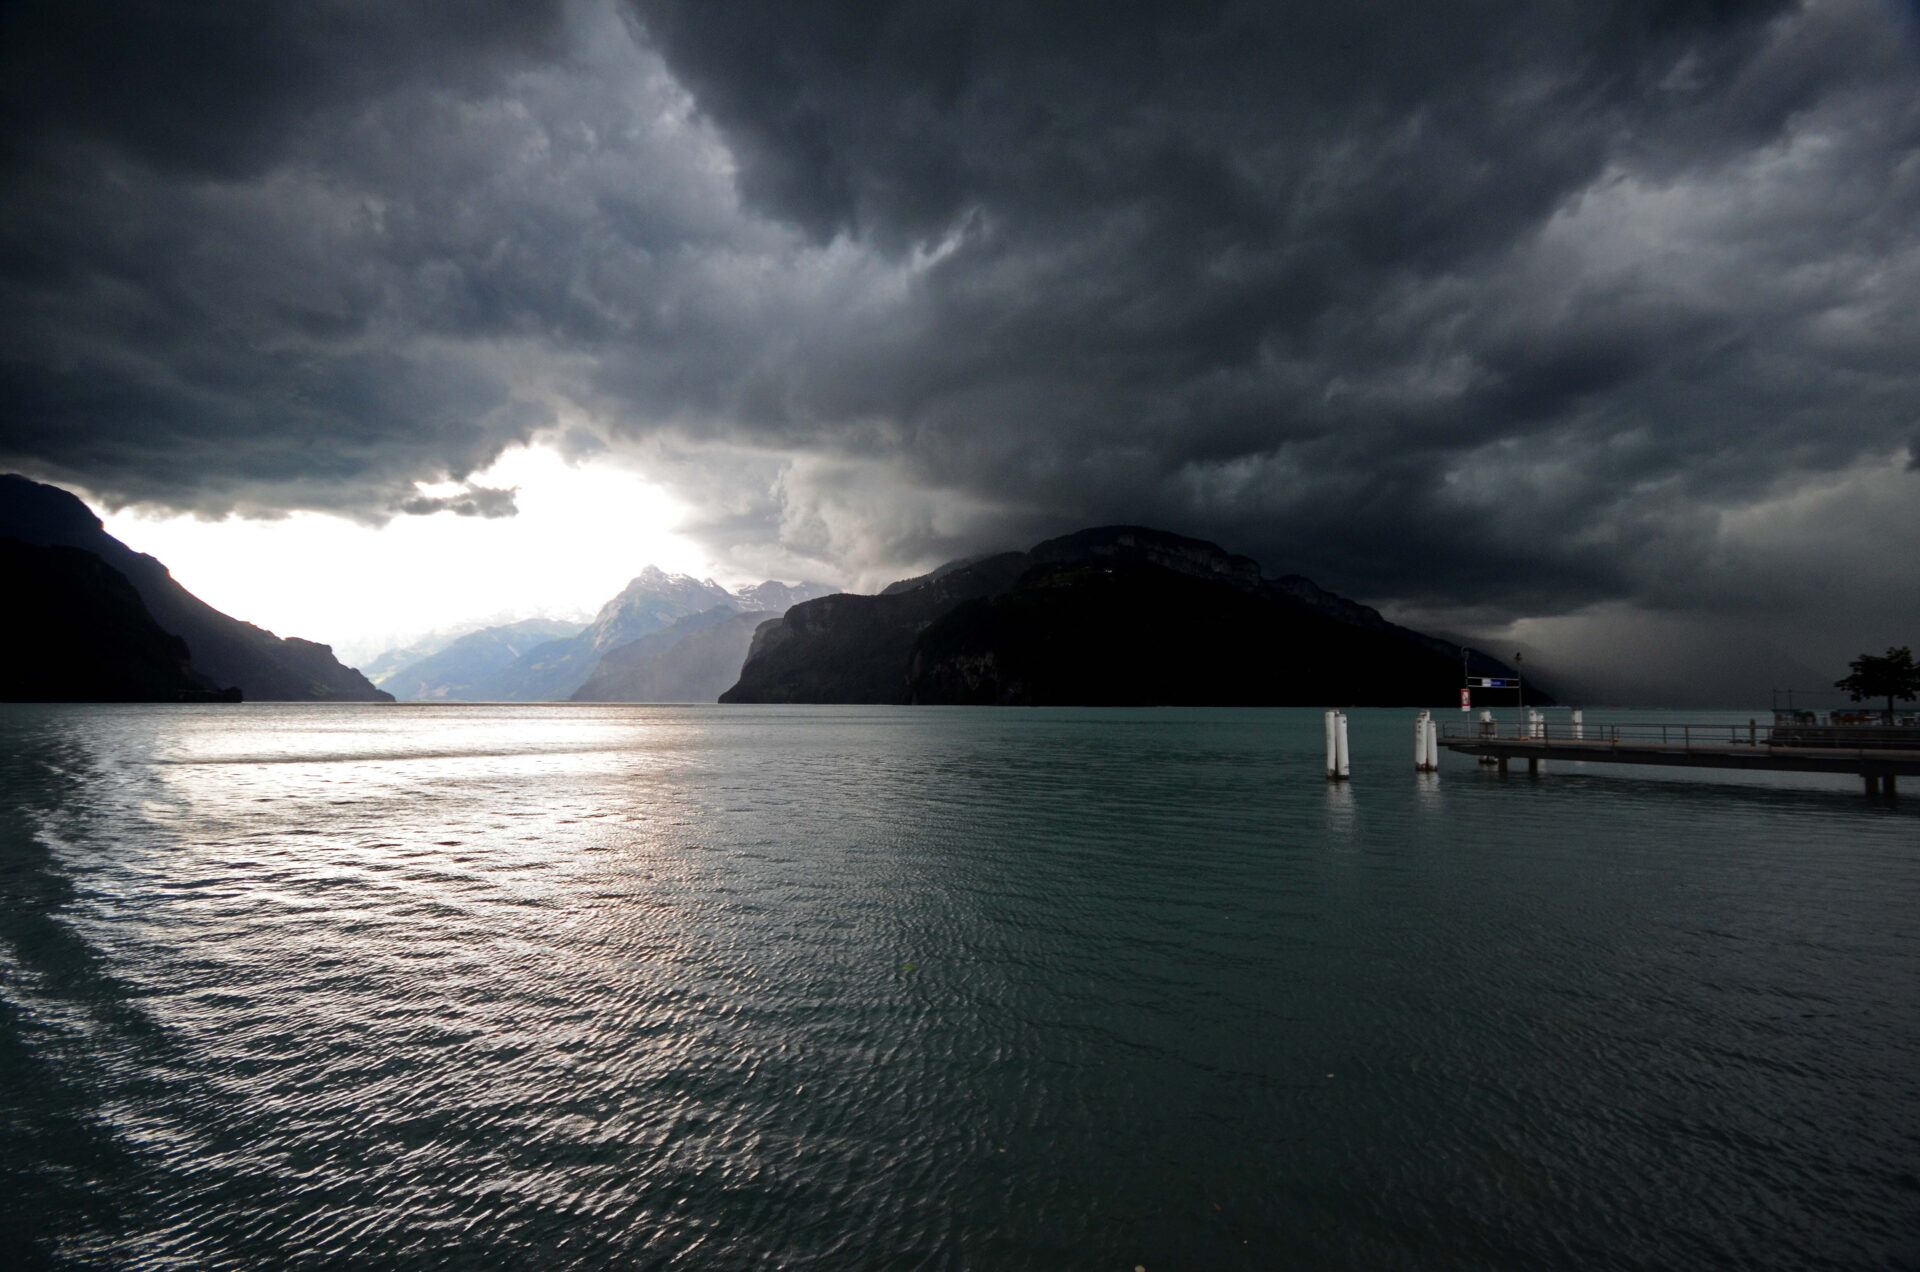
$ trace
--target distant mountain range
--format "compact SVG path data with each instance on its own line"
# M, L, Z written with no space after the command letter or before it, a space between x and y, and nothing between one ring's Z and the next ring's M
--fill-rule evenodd
M779 616L785 609L744 612L718 607L680 620L666 629L608 651L588 681L571 696L575 702L713 702L737 680L756 629Z
M565 701L590 678L605 652L663 629L679 619L721 605L736 604L734 596L717 582L664 572L650 565L602 607L592 624L573 637L542 643L507 668L489 688L487 699L503 701Z
M732 703L891 703L1048 705L1457 705L1463 670L1461 647L1388 622L1378 612L1295 576L1266 578L1257 562L1202 541L1134 525L1089 529L1013 552L958 561L870 596L836 595L799 604L757 631L738 680L720 699ZM1504 663L1466 650L1472 675L1511 675Z
M177 583L160 561L132 550L106 532L99 518L80 500L65 490L12 474L0 476L0 539L14 544L0 561L0 588L23 605L11 627L31 618L42 630L35 635L10 634L0 675L0 696L10 700L165 700L243 696L248 700L391 701L391 697L336 660L328 646L294 637L284 638L213 609Z
M274 634L216 611L180 586L161 563L118 542L81 500L55 486L0 475L0 585L16 605L14 622L0 626L0 700L81 700L530 701L1072 705L1453 705L1464 668L1461 646L1390 623L1376 611L1297 576L1266 577L1258 563L1206 542L1139 526L1101 527L1046 541L1024 551L963 558L869 596L836 594L823 585L771 581L732 591L710 580L645 568L587 624L535 618L440 638L381 655L381 688L335 659L327 646ZM1512 675L1502 662L1465 650L1473 675Z
M581 623L537 618L486 628L462 635L414 660L385 672L377 683L401 701L463 701L486 700L488 689L531 650L549 642L571 638L584 630Z
M448 632L436 631L409 641L404 645L388 648L371 659L360 662L357 667L375 686L381 686L397 672L441 651L461 636L480 629L475 626Z
M591 624L583 626L538 620L482 629L383 676L381 684L403 700L470 701L594 701L711 702L737 678L754 626L784 612L793 602L824 596L833 590L821 584L768 581L733 592L714 582L648 567L602 607Z

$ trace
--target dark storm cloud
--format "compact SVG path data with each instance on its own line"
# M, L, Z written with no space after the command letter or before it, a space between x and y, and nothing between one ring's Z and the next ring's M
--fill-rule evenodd
M823 236L842 231L905 238L939 233L966 209L983 205L1079 234L1072 222L1092 208L1133 207L1157 228L1209 235L1204 249L1276 239L1273 212L1290 213L1295 230L1335 221L1343 232L1324 244L1346 259L1448 258L1465 239L1501 240L1508 226L1535 217L1611 148L1609 133L1710 101L1741 70L1778 2L1295 6L1213 3L1125 5L873 0L822 6L700 4L697 0L636 0L650 30L699 101L729 129L749 195ZM1732 128L1763 137L1793 103L1791 92L1768 104L1774 117L1741 117Z
M398 279L368 246L367 224L383 212L381 192L357 185L342 158L362 139L429 101L452 111L491 92L513 69L546 63L560 47L560 6L514 0L463 0L445 5L16 3L0 11L0 175L9 190L0 221L0 285L5 341L0 350L0 443L9 462L107 494L205 510L322 507L381 517L417 477L464 476L539 414L512 400L498 374L458 348L422 346L406 327L381 320Z
M335 0L293 4L230 0L121 4L63 0L14 0L0 15L0 104L9 120L1 153L11 165L61 162L66 146L92 142L162 171L213 177L245 177L286 153L314 114L375 99L399 80L424 81L456 93L482 87L503 68L559 51L559 5L549 0L460 0L424 5L394 5Z
M498 518L515 516L517 488L494 488L470 483L456 494L439 496L419 495L401 501L396 510L407 515L430 515L442 512L450 512L463 517Z
M854 355L841 375L809 363L821 414L901 420L907 466L1054 516L1153 518L1211 530L1271 559L1306 561L1377 593L1506 589L1547 605L1634 588L1646 555L1702 552L1714 501L1755 497L1788 465L1829 471L1888 448L1908 426L1917 384L1903 351L1914 324L1890 305L1845 330L1844 312L1911 281L1917 189L1894 170L1920 137L1912 65L1890 42L1892 12L1861 5L1099 6L898 4L837 6L831 16L770 3L743 21L737 9L644 0L646 26L740 157L747 198L823 240L838 235L900 249L959 236L917 297L925 338L877 372ZM1504 493L1461 499L1461 486L1504 474ZM1635 509L1636 490L1671 477L1681 488ZM1568 528L1610 526L1586 546ZM1807 328L1836 320L1818 349Z
M210 511L322 507L370 518L440 507L415 481L467 480L505 447L540 433L623 450L697 504L708 540L740 561L818 563L867 578L1100 520L1150 521L1201 534L1372 598L1480 622L1607 603L1734 612L1815 604L1834 572L1861 582L1861 620L1919 623L1920 567L1875 542L1920 533L1911 486L1920 398L1920 84L1906 9L1873 1L1434 5L778 3L321 5L16 7L6 11L0 461L126 498ZM1812 569L1766 527L1782 523L1841 561Z

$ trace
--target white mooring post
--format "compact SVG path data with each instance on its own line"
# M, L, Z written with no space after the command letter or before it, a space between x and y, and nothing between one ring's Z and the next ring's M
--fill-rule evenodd
M1543 736L1544 716L1539 710L1529 709L1528 714L1528 729L1529 737L1537 739Z
M1584 740L1583 710L1575 708L1571 714L1572 732L1575 740Z
M1344 713L1330 710L1325 713L1327 779L1333 782L1346 781L1350 777L1347 723Z
M1429 772L1438 772L1438 721L1430 718L1428 722L1427 737L1426 765Z
M1428 711L1421 711L1415 720L1414 755L1416 771L1425 771L1426 763L1426 740L1429 717Z

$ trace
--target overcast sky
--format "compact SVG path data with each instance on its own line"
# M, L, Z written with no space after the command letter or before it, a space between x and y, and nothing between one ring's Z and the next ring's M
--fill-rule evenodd
M1920 37L1914 4L1891 0L1233 4L439 0L438 4L23 1L0 8L0 464L156 515L336 514L367 529L328 531L425 573L492 552L542 483L623 481L656 512L574 549L620 577L676 552L733 581L769 575L871 585L957 554L1108 521L1144 522L1203 536L1425 624L1603 647L1634 628L1767 644L1813 663L1920 639ZM344 642L379 621L345 580L328 609ZM492 612L481 570L447 607ZM527 541L566 547L556 522L525 515ZM229 537L270 546L302 517Z

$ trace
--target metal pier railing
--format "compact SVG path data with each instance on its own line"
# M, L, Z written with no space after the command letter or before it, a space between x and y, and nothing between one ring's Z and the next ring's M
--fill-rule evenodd
M1667 722L1629 723L1574 723L1541 719L1532 721L1446 723L1442 725L1441 742L1506 742L1548 746L1658 747L1685 751L1718 750L1739 747L1827 750L1844 752L1920 751L1920 728L1871 725L1820 726L1799 724L1779 725L1750 721L1746 724Z
M1446 749L1475 755L1506 773L1510 761L1524 759L1530 772L1537 772L1543 760L1858 774L1869 795L1895 793L1899 776L1920 776L1920 729L1907 725L1844 725L1796 723L1699 724L1686 722L1588 723L1578 720L1557 723L1535 714L1505 729L1494 719L1444 725L1440 743Z

